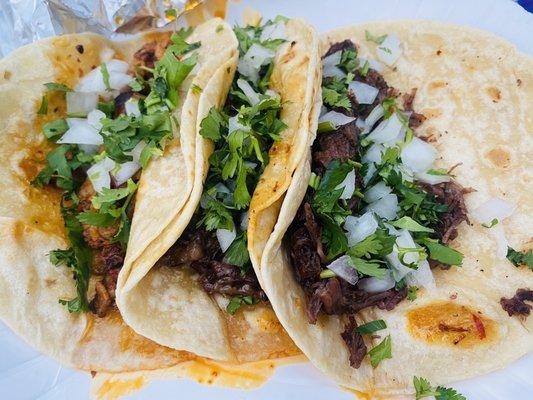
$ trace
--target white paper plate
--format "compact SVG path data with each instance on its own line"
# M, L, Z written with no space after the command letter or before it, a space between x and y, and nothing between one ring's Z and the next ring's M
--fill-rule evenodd
M388 0L336 0L256 0L234 3L230 0L229 21L234 22L240 21L243 9L248 6L260 11L265 17L273 17L278 14L304 18L316 26L319 31L325 31L341 26L372 20L415 19L429 19L473 26L495 33L513 43L525 53L533 54L533 16L509 0L494 1L484 0ZM0 399L18 400L27 399L85 399L89 398L90 375L62 367L57 362L41 355L26 345L0 322ZM136 399L215 399L219 400L252 399L256 400L277 399L354 399L354 395L341 390L308 363L283 367L277 370L273 378L258 390L243 391L203 386L189 380L162 381L153 383L127 398ZM453 385L470 400L480 400L527 399L533 391L533 355L529 354L504 370Z

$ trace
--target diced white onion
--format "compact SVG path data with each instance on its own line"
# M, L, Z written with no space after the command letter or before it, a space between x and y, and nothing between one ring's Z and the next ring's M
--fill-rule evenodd
M377 168L375 164L373 163L369 163L365 165L368 165L367 171L364 177L363 178L363 184L366 186L372 178L376 172L377 170Z
M275 52L260 45L254 43L248 50L244 56L239 60L238 66L238 70L242 75L246 76L253 82L257 82L259 75L259 70L262 65L266 65L272 60L275 55Z
M96 108L98 103L98 93L68 92L66 94L66 99L67 113L88 113Z
M359 104L372 104L376 98L378 94L379 90L378 89L363 82L354 81L349 83L348 88L354 95L356 99Z
M99 66L82 77L79 81L75 88L76 92L86 92L101 93L106 91L106 87L102 78L101 69Z
M322 65L324 69L328 67L334 67L338 65L341 61L342 53L340 50L327 56L322 59Z
M393 34L389 34L382 43L381 45L378 45L377 54L381 61L390 66L394 64L398 60L402 53L402 51L399 38Z
M385 143L398 138L399 135L403 127L403 125L395 112L390 118L384 120L369 134L367 138L371 141L375 143Z
M242 231L246 231L248 227L249 217L249 211L246 211L242 213L241 218L240 227Z
M139 163L141 154L146 145L146 142L142 141L141 141L127 154L130 155L131 155L133 159L132 161L138 163Z
M107 69L110 74L113 73L121 73L126 74L129 68L129 66L127 62L120 60L116 59L112 59L108 61L107 60L106 65Z
M222 250L222 252L227 252L226 251L230 246L232 244L236 237L236 233L235 229L231 230L232 231L225 229L217 229L216 231L216 235L219 243Z
M355 190L355 182L356 178L355 171L352 169L346 176L344 180L334 189L339 189L344 188L342 193L340 197L338 198L343 199L349 199L352 197Z
M388 220L392 220L396 218L398 213L398 200L396 194L388 194L383 197L379 200L375 202L368 205L366 209L372 211L382 218Z
M83 144L79 144L78 146L82 152L83 152L89 155L94 155L98 153L99 147L98 145L91 145Z
M367 212L359 217L351 216L346 217L344 224L344 228L347 232L346 235L348 242L348 246L352 246L360 242L368 237L374 233L378 227L377 221L372 212Z
M113 60L115 59L105 62L109 75L109 84L111 89L120 90L131 82L134 78L126 73L128 69L128 64L120 60ZM100 66L98 66L80 79L76 87L76 92L89 92L102 94L102 96L109 95L103 79L102 71Z
M333 66L329 66L323 69L323 76L324 78L331 77L335 77L344 78L347 76L345 72L340 69L339 67Z
M360 68L363 68L366 62L368 62L369 68L379 72L383 71L383 65L379 62L377 60L364 58L363 57L359 57L359 64Z
M328 109L323 105L322 104L321 109L319 116L320 117L324 115L328 112Z
M382 155L384 150L384 146L381 144L374 143L373 145L368 148L368 149L362 157L362 162L366 164L367 163L371 162L379 164L381 163Z
M265 95L271 98L279 98L281 97L279 93L274 90L270 89L268 89L265 91Z
M350 117L338 112L332 110L328 112L319 118L319 123L324 122L328 122L332 123L335 128L348 124L355 120L355 118L354 117Z
M92 126L94 128L99 131L102 127L101 120L106 117L105 113L99 110L95 109L95 110L90 111L87 116L87 120L88 124Z
M96 192L100 193L103 188L110 188L111 179L109 174L111 170L113 170L115 166L115 162L107 157L90 167L87 171L87 175L91 182Z
M133 116L137 116L137 117L141 115L141 112L140 112L138 99L132 98L131 98L126 101L125 106L125 111L128 116L132 115Z
M498 198L492 198L470 212L471 217L476 221L482 224L490 224L493 219L497 218L500 222L511 215L514 211L516 207L514 204Z
M358 117L356 121L356 125L360 130L364 129L366 125L365 126L365 122L364 119L363 119L359 117L359 119Z
M103 144L103 139L96 129L88 123L86 119L68 118L66 123L69 125L69 129L65 133L56 143L63 144L79 144L98 145Z
M422 173L427 171L431 167L437 156L437 150L430 144L414 136L410 143L403 148L401 155L401 159L404 166L410 169L416 173Z
M387 186L384 181L381 181L376 184L365 191L364 196L364 200L368 203L372 203L377 201L384 197L392 192L392 188Z
M433 185L441 183L450 181L450 179L451 179L449 175L439 175L431 174L424 172L422 173L415 173L414 176L417 180L426 183Z
M409 232L403 228L397 231L399 234L397 238L392 252L385 257L392 270L394 279L399 281L408 274L414 270L401 263L399 258L398 247L407 248L413 248L417 247ZM417 263L419 260L419 254L416 252L409 252L404 255L403 260L405 264Z
M377 293L385 291L393 288L396 283L392 277L390 273L381 278L375 277L364 278L360 280L358 284L359 288L369 293Z
M495 225L489 230L491 235L493 235L496 241L496 254L499 259L505 259L506 257L509 245L508 240L505 233L503 225L499 223Z
M119 90L125 87L135 79L131 76L127 74L123 73L109 72L109 84L111 88L112 89Z
M417 263L418 267L416 270L411 270L411 272L407 274L406 279L407 284L412 286L423 287L429 291L434 290L436 287L435 280L433 275L428 260L423 260Z
M263 30L261 34L260 39L261 41L277 39L285 39L286 37L285 28L285 24L281 22L279 22L274 24L266 26Z
M372 110L365 120L365 128L363 132L363 133L367 133L371 131L374 126L384 115L384 110L383 106L380 104L375 107Z
M343 255L325 267L332 271L338 276L353 285L355 285L359 279L358 274L354 267L352 265L349 256Z
M259 103L260 101L259 95L246 80L242 79L238 79L237 81L237 85L243 92L247 98L251 105L255 105Z
M134 161L128 161L123 163L116 166L113 171L112 174L116 186L119 186L128 181L132 177L134 176L137 171L141 168L140 164Z

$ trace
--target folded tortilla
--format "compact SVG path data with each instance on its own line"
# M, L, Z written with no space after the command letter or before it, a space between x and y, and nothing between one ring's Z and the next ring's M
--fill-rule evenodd
M205 292L197 281L197 276L192 268L174 265L153 267L163 254L178 240L189 223L200 202L203 186L209 168L208 159L214 148L213 143L198 134L196 138L194 181L189 199L179 212L171 214L165 208L154 207L154 200L144 196L137 205L137 209L152 208L152 220L136 213L140 220L133 222L129 245L143 239L143 225L149 226L153 219L172 218L152 243L143 240L144 246L134 245L135 251L128 254L118 282L117 303L126 322L138 333L168 347L189 351L202 356L220 360L244 362L289 356L300 353L279 322L269 305L259 304L241 309L233 316L226 312L223 299L216 299ZM261 179L270 187L275 186L276 195L268 199L256 189L251 200L248 238L252 262L258 262L258 253L253 250L256 237L262 236L263 228L252 222L255 209L276 201L283 196L292 180L293 172L304 156L309 142L309 127L310 113L316 99L319 62L318 37L312 27L299 20L289 20L285 26L287 41L278 48L269 86L280 95L282 103L281 119L288 127L281 132L281 139L272 146L269 155L270 162ZM212 77L226 85L225 90L221 90L214 84L203 90L196 121L197 133L203 118L207 115L213 103L223 104L233 76L223 73ZM154 186L160 186L162 181L152 180Z
M0 176L3 182L0 197L0 317L12 329L32 346L67 365L87 370L113 372L161 368L194 358L192 354L163 347L137 334L125 325L117 309L100 319L90 314L71 314L57 299L74 297L77 293L70 269L51 265L48 255L51 250L68 247L60 211L61 192L53 187L35 188L29 184L43 166L45 154L52 148L40 130L44 123L65 113L64 96L49 93L48 109L54 112L43 116L37 114L45 83L59 81L73 88L81 77L100 64L102 52L114 51L116 57L131 61L134 53L146 43L169 38L167 33L152 32L126 42L112 42L95 34L77 34L50 38L18 49L0 62L0 109L1 155ZM197 27L188 39L200 43L197 68L180 87L181 102L172 114L180 124L172 140L168 142L163 156L152 161L141 177L133 228L142 234L132 236L128 250L136 254L143 251L171 222L171 216L179 212L191 195L194 177L196 117L200 103L207 105L217 101L217 96L201 100L201 94L192 86L211 88L216 93L225 93L225 84L235 67L236 40L230 27L220 19L213 19ZM158 202L157 210L164 210L162 214L153 215L154 207L142 207L149 202ZM94 282L90 282L88 298L94 294Z
M360 324L382 318L388 328L377 333L382 337L368 340L369 349L390 333L392 340L392 358L384 360L373 370L367 357L359 369L350 368L348 350L340 335L344 328L343 317L322 315L316 325L309 324L306 312L306 296L295 278L287 249L282 240L306 192L310 175L310 157L298 169L285 197L274 226L267 212L257 224L273 228L260 233L267 240L258 271L263 286L281 323L310 361L341 385L370 393L371 396L413 393L413 376L421 376L438 385L483 374L504 367L533 349L533 319L522 320L508 315L499 304L500 298L513 296L517 288L533 288L533 275L527 267L518 268L496 254L497 240L490 230L478 224L460 224L458 238L450 244L464 254L463 267L449 270L433 269L437 286L434 292L419 291L416 301L405 300L393 310L366 309L356 316ZM381 73L389 84L405 94L418 87L414 108L428 117L417 134L434 137L438 152L437 166L447 169L459 163L454 173L459 184L476 190L465 198L470 211L493 197L503 198L518 206L510 217L500 222L512 247L530 247L530 229L533 219L531 196L532 107L533 61L503 40L485 32L441 23L417 21L369 23L330 32L323 36L322 53L326 52L332 44L348 39L354 42L363 57L376 58L375 45L364 39L366 30L377 36L395 32L403 46L403 54L393 68L387 68ZM486 337L480 340L473 331L461 345L454 345L445 334L436 328L438 323L471 317L471 313L479 313L485 324Z

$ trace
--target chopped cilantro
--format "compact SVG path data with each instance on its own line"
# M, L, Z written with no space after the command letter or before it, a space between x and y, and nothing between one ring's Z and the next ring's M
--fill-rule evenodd
M360 74L364 77L366 77L370 68L370 64L368 60L365 60L365 62L361 68L360 70Z
M357 57L357 53L356 49L350 48L348 48L343 50L341 56L341 60L339 64L339 66L347 72L354 72L358 64Z
M425 232L432 233L435 231L432 229L424 226L420 224L407 215L397 220L389 223L398 228L405 229L412 232Z
M47 96L45 95L43 95L41 99L41 103L39 108L37 112L38 114L43 115L47 114L48 106Z
M177 16L177 10L174 8L170 8L165 10L165 16L167 19L171 19L171 20L176 18Z
M428 248L430 253L429 258L431 259L447 265L461 266L463 259L463 254L451 248L441 244L435 239L424 238L420 242Z
M362 334L368 334L376 332L387 328L385 321L380 319L381 320L375 320L364 324L357 327L357 331Z
M333 108L343 108L349 110L351 106L351 102L346 93L340 93L332 89L327 87L323 87L322 93L322 97L324 104Z
M55 142L62 135L69 129L69 127L65 119L58 119L47 123L43 125L43 132L46 137L50 140Z
M499 223L499 220L497 218L493 218L489 224L487 224L483 223L482 226L486 228L491 228Z
M329 121L322 121L324 122L319 122L317 130L317 133L323 133L335 131L336 129L335 125L333 125L333 123Z
M109 82L110 76L107 68L107 64L105 63L101 63L100 67L103 81L106 89L107 91L111 91L112 89L110 85L110 80Z
M66 92L70 92L73 90L63 84L50 82L51 83L45 83L44 86L46 87L48 91Z
M194 83L191 87L191 91L195 94L199 94L203 92L202 91L203 89L199 86L195 84Z
M134 80L128 84L131 89L135 92L139 92L143 90L144 89L144 85L137 79Z
M417 293L419 289L417 286L409 286L408 289L407 298L409 301L413 301L416 300L417 296Z
M205 138L215 141L221 139L221 129L227 127L227 117L223 113L219 111L213 106L209 111L207 116L201 121L200 126L200 135Z
M379 36L375 36L371 34L368 30L365 30L365 37L367 41L370 41L375 43L379 45L381 45L388 35L386 34Z
M527 252L523 251L517 251L510 247L508 247L507 255L506 256L509 261L516 267L523 265L527 265L531 269L533 270L533 250L528 250Z
M416 394L415 396L416 400L419 400L426 397L430 397L434 396L436 400L466 400L466 398L454 389L441 386L434 388L429 381L423 378L414 376L413 379L413 385L415 389Z
M325 269L321 271L319 276L320 276L321 279L326 279L331 278L336 276L335 272L332 272L334 271L327 269Z
M226 308L226 310L230 315L234 315L237 311L242 305L251 305L256 303L256 300L251 296L245 296L239 295L233 297L228 304Z
M318 188L320 181L320 176L316 175L313 171L310 176L308 185L314 189L316 190Z
M389 334L386 338L377 345L371 349L368 353L373 368L377 367L381 361L392 358L392 354L391 337Z

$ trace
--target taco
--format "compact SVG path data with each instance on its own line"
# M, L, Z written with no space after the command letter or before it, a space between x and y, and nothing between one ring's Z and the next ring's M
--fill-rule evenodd
M126 253L154 240L168 225L170 216L178 213L191 195L194 177L196 121L199 104L208 107L221 105L236 66L237 41L230 27L221 19L214 19L195 28L174 33L150 33L125 42L115 43L93 34L80 34L55 37L21 48L0 62L0 126L2 137L0 174L3 182L0 206L1 239L0 244L0 318L34 347L64 363L81 369L112 372L166 367L194 356L187 353L165 348L136 334L125 325L115 305L116 281ZM127 242L133 212L133 221L148 220L141 235ZM153 209L140 208L146 196L157 203L157 208L166 211L163 216L153 215ZM155 194L145 188L154 188L150 181L157 182Z
M533 221L530 181L532 67L532 60L500 39L480 31L432 22L407 21L366 24L325 33L322 43L322 107L315 141L305 163L299 167L286 195L273 230L261 234L268 238L257 272L280 322L310 361L341 385L379 395L446 392L445 388L432 389L429 383L441 384L486 373L503 367L533 349L532 318L527 319L533 296L531 241L528 228Z
M305 155L309 140L309 122L317 91L319 60L319 42L314 30L302 21L277 18L259 25L233 28L240 45L237 73L230 83L228 98L221 108L200 100L197 122L196 161L193 190L186 204L156 240L146 246L132 245L151 221L146 219L133 220L129 247L136 249L128 253L118 281L118 305L125 320L136 332L163 345L214 359L240 362L283 357L300 353L278 322L252 268L253 253L246 248L254 239L255 230L247 228L249 216L253 214L258 182L274 183L277 189L272 202L285 195L294 171ZM162 218L167 215L145 196L136 203L136 209L150 208ZM211 93L207 87L204 91L205 96L221 96L220 92Z

